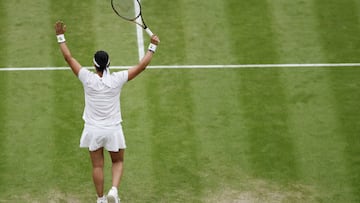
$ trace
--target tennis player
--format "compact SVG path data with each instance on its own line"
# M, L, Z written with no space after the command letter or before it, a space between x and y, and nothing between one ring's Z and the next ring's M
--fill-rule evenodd
M66 43L64 35L66 31L66 25L59 20L55 25L56 36L62 53L67 63L83 85L85 98L85 107L83 115L84 127L80 141L80 147L84 148L88 148L92 163L92 175L98 199L97 203L120 203L120 199L118 195L118 189L123 172L124 152L126 147L125 140L121 124L122 120L120 106L120 96L121 90L124 84L133 79L144 70L150 62L160 41L156 34L152 36L149 48L142 60L135 66L127 70L111 73L109 69L110 63L109 55L104 51L98 51L94 54L93 61L95 72L92 72L87 69L82 67L78 61L73 57ZM104 194L104 149L109 152L112 162L112 187L106 197Z

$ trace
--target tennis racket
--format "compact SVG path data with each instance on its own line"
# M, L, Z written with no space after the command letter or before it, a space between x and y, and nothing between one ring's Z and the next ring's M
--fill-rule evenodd
M141 9L141 5L139 0L111 0L111 4L112 8L117 15L125 20L132 22L140 26L147 32L149 36L153 36L153 34L151 30L147 27L142 16Z

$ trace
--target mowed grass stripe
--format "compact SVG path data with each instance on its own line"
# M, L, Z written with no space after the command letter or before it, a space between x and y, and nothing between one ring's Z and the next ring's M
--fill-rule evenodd
M350 69L338 69L330 72L334 97L335 111L337 115L340 134L342 135L342 143L344 147L341 152L344 164L342 168L346 168L344 172L343 176L335 178L339 184L338 188L342 188L343 194L342 194L344 202L360 202L360 161L359 157L360 149L360 142L359 138L360 128L360 108L359 104L360 94L360 84L359 80L360 72L358 68L352 68ZM346 190L343 189L346 184Z
M7 56L8 60L7 67L12 67L47 66L51 65L51 58L49 57L50 49L49 45L54 36L49 34L48 9L49 1L43 0L35 0L33 1L25 1L9 3L10 2L5 3L3 12L5 12L7 17L6 19L7 29L7 50L8 54Z
M321 36L321 41L323 48L326 52L327 62L335 62L340 60L346 62L359 61L360 50L358 48L360 45L360 40L357 36L360 30L359 22L360 22L359 8L356 0L341 1L332 0L328 1L324 0L315 0L314 5L316 10L318 21L318 29Z
M152 61L152 64L162 64L166 65L175 64L184 64L187 62L185 60L187 52L193 52L185 49L184 45L188 39L185 38L185 27L187 22L183 18L184 14L182 2L181 0L175 0L173 1L160 1L156 2L150 1L143 1L142 4L145 21L155 34L159 35L161 42L155 56ZM147 48L147 42L148 36L144 33L145 48Z
M286 98L289 110L289 132L292 136L294 140L297 160L298 164L300 180L298 183L300 188L309 192L308 196L313 202L316 198L316 195L332 196L340 191L337 178L344 175L344 168L343 151L344 143L342 139L341 134L338 130L338 121L333 102L335 98L331 88L329 74L333 69L325 68L319 68L315 71L306 69L295 69L283 71L281 77L286 88Z
M227 18L226 1L208 1L184 0L181 3L181 7L183 11L182 20L184 25L185 39L183 43L182 48L186 50L186 64L228 64L235 63L233 55L229 52L232 42L228 37L230 35L238 35L238 33L230 33L228 26L224 26L227 22ZM231 20L238 20L235 18Z
M355 6L356 10L360 10L360 2L359 1L355 1L356 6L355 4L356 8ZM358 20L360 21L360 15L356 15L358 16Z
M219 201L228 202L235 201L240 192L244 188L248 188L249 183L245 179L247 172L246 167L249 163L246 155L247 146L248 130L245 123L244 110L240 100L242 82L239 78L243 71L238 69L224 70L226 69L219 69L205 70L193 69L188 71L192 74L190 85L191 84L193 91L193 100L194 106L192 122L195 127L195 132L199 141L198 146L200 159L198 160L202 166L199 175L204 188L202 202L215 202ZM236 191L234 196L230 194L234 191Z
M226 3L226 23L225 27L229 27L228 35L227 37L231 44L230 50L224 50L234 57L232 60L232 64L269 64L278 63L278 58L274 43L274 34L272 28L271 14L269 10L269 5L264 1L248 1L228 0Z
M324 61L324 58L320 41L320 36L317 29L317 22L316 13L313 8L313 3L310 1L303 1L299 0L287 1L275 0L273 1L268 1L271 9L271 17L273 21L272 26L274 33L275 43L278 49L280 59L279 63L320 63Z
M4 143L3 150L6 154L3 158L4 170L2 170L2 182L4 187L2 190L1 200L12 200L21 201L28 200L30 194L42 194L45 190L41 186L48 180L50 176L48 152L46 147L49 142L51 143L51 138L48 133L50 130L48 122L49 112L44 110L44 105L46 98L38 94L42 92L46 94L47 90L41 90L48 81L44 81L33 84L30 80L24 82L25 78L31 78L35 73L10 73L6 74L2 74L4 85L1 93L2 97L2 105L5 109L1 115L6 116L6 121L4 121L1 136ZM1 63L5 66L27 66L31 65L42 66L47 66L51 65L48 55L49 50L47 33L42 28L43 25L48 25L46 21L47 17L47 1L37 1L14 3L6 3L1 5L3 13L2 28L3 41ZM45 137L39 137L35 136L44 133ZM39 154L35 157L28 154ZM38 28L34 30L35 24ZM34 47L38 48L34 52ZM32 88L38 90L34 92ZM44 174L40 178L39 174ZM21 195L17 192L21 190ZM44 16L40 19L38 16ZM39 115L41 111L43 115Z
M8 82L7 77L8 73L0 73L0 98L1 96L0 103L0 149L4 149L7 144L6 141L7 137L9 136L7 132L8 112L7 106ZM7 159L7 155L6 151L2 150L0 152L1 159L0 166L0 201L1 201L4 196L3 194L6 190L7 185L6 182L8 174L6 172L5 174L6 168L6 164L5 160ZM2 51L1 47L0 51Z
M8 56L7 51L7 43L8 45L7 39L8 35L9 35L7 27L8 26L7 21L7 14L8 13L4 12L6 8L6 4L5 1L1 1L0 4L0 10L2 11L0 14L0 24L2 28L1 30L0 28L0 39L1 37L0 44L0 50L2 54L0 54L0 67L7 67L7 60Z
M283 69L280 75L285 91L289 112L289 131L294 140L295 152L299 166L299 175L302 182L298 183L302 188L303 192L307 191L314 186L314 181L321 187L316 189L317 192L312 191L313 195L307 195L309 200L315 201L315 193L331 194L337 191L331 188L338 184L336 179L325 179L324 176L332 177L343 176L344 164L341 151L342 147L341 142L341 137L337 133L337 121L336 114L332 108L334 99L330 86L330 80L327 69L308 70L301 68L297 69ZM279 49L279 54L282 62L288 62L305 61L309 62L326 61L326 57L320 40L321 36L317 29L317 18L313 3L309 2L293 1L284 3L279 1L271 1L274 22L273 26L276 33L277 42ZM327 148L332 148L330 152L324 153ZM331 182L322 182L325 180Z
M334 193L333 200L341 201L358 202L360 198L359 190L360 186L359 163L356 154L359 154L359 143L357 137L359 133L358 122L360 116L357 111L358 107L356 100L359 96L359 89L358 82L359 71L356 69L346 69L346 72L342 69L330 72L330 84L333 89L334 99L334 108L338 118L339 132L342 136L342 144L345 145L342 153L345 164L346 171L343 170L344 176L336 176L339 183L335 189L347 186L347 190L341 189L342 195ZM328 1L316 0L315 4L318 15L318 23L321 36L321 41L328 61L335 61L339 59L346 61L358 61L360 41L357 36L360 31L359 3L356 1ZM351 94L351 100L348 99Z
M153 199L154 202L168 202L172 201L181 202L186 201L195 202L199 201L202 189L200 184L199 171L201 171L201 166L199 163L199 142L198 137L195 133L194 126L192 121L193 115L193 92L190 83L190 79L191 73L184 70L179 70L175 73L166 71L155 70L151 73L155 75L147 85L147 96L152 99L148 105L150 118L148 120L152 123L151 136L151 150L153 175L155 178L154 187L155 193ZM156 78L158 77L163 78L161 83Z
M40 197L47 193L52 179L51 160L52 129L50 121L52 116L52 111L47 104L51 104L51 98L45 95L49 95L48 85L51 79L47 77L49 73L29 73L9 72L4 74L8 82L5 104L7 109L5 114L6 118L5 134L6 136L2 138L5 143L2 150L7 153L2 161L5 166L2 172L4 179L1 199L6 200L12 200L20 202L27 200L36 201L32 198ZM43 79L35 82L27 78L39 78Z
M248 129L247 141L248 145L247 154L249 161L250 168L249 173L255 177L285 184L298 179L298 167L296 159L295 150L294 139L290 133L289 126L289 110L286 104L286 96L284 87L281 81L279 70L266 70L252 71L242 72L240 77L241 81L241 92L240 99L241 105L244 110L245 125Z
M7 110L6 106L7 90L7 74L0 73L0 128L0 148L3 149L6 144L5 141L5 137L7 136L6 129L7 117L6 119ZM0 40L0 52L2 53L0 56L0 67L4 65L7 57L6 50L6 38L7 34L5 33L6 27L6 17L5 12L1 12L0 15L0 25L4 25L2 29L0 31L0 38L3 40ZM5 182L4 173L0 173L0 198L2 196L1 191L4 191L3 187L6 185ZM1 161L0 164L0 171L5 171L6 166L5 162ZM0 1L0 10L4 11L5 9L4 1ZM0 152L0 156L4 159L5 159L6 155L5 151L1 150Z
M280 78L281 70L264 70L252 70L246 71L239 75L240 90L242 93L238 99L244 112L244 122L248 130L248 134L246 138L248 145L246 154L249 162L249 173L255 177L262 179L285 183L289 181L297 179L297 167L293 139L289 133L288 124L288 110L285 104L285 90ZM232 38L233 42L232 51L239 54L238 63L276 63L279 59L273 31L271 13L270 7L267 2L261 1L257 1L255 7L253 2L248 2L228 1L228 18L230 25L233 30L231 33L239 33ZM235 15L238 20L236 21L232 20ZM238 26L241 26L240 31Z

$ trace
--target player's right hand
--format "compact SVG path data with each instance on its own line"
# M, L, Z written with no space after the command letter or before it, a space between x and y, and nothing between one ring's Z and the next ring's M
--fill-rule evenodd
M60 21L57 21L55 24L55 29L56 35L64 34L66 31L66 24L65 26L64 22Z

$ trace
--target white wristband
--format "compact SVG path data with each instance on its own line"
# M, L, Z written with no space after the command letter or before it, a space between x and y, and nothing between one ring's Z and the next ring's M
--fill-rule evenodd
M64 34L60 34L56 36L57 38L58 43L64 43L66 41L65 38Z
M154 53L155 53L157 46L157 45L150 43L149 48L148 46L148 50Z

